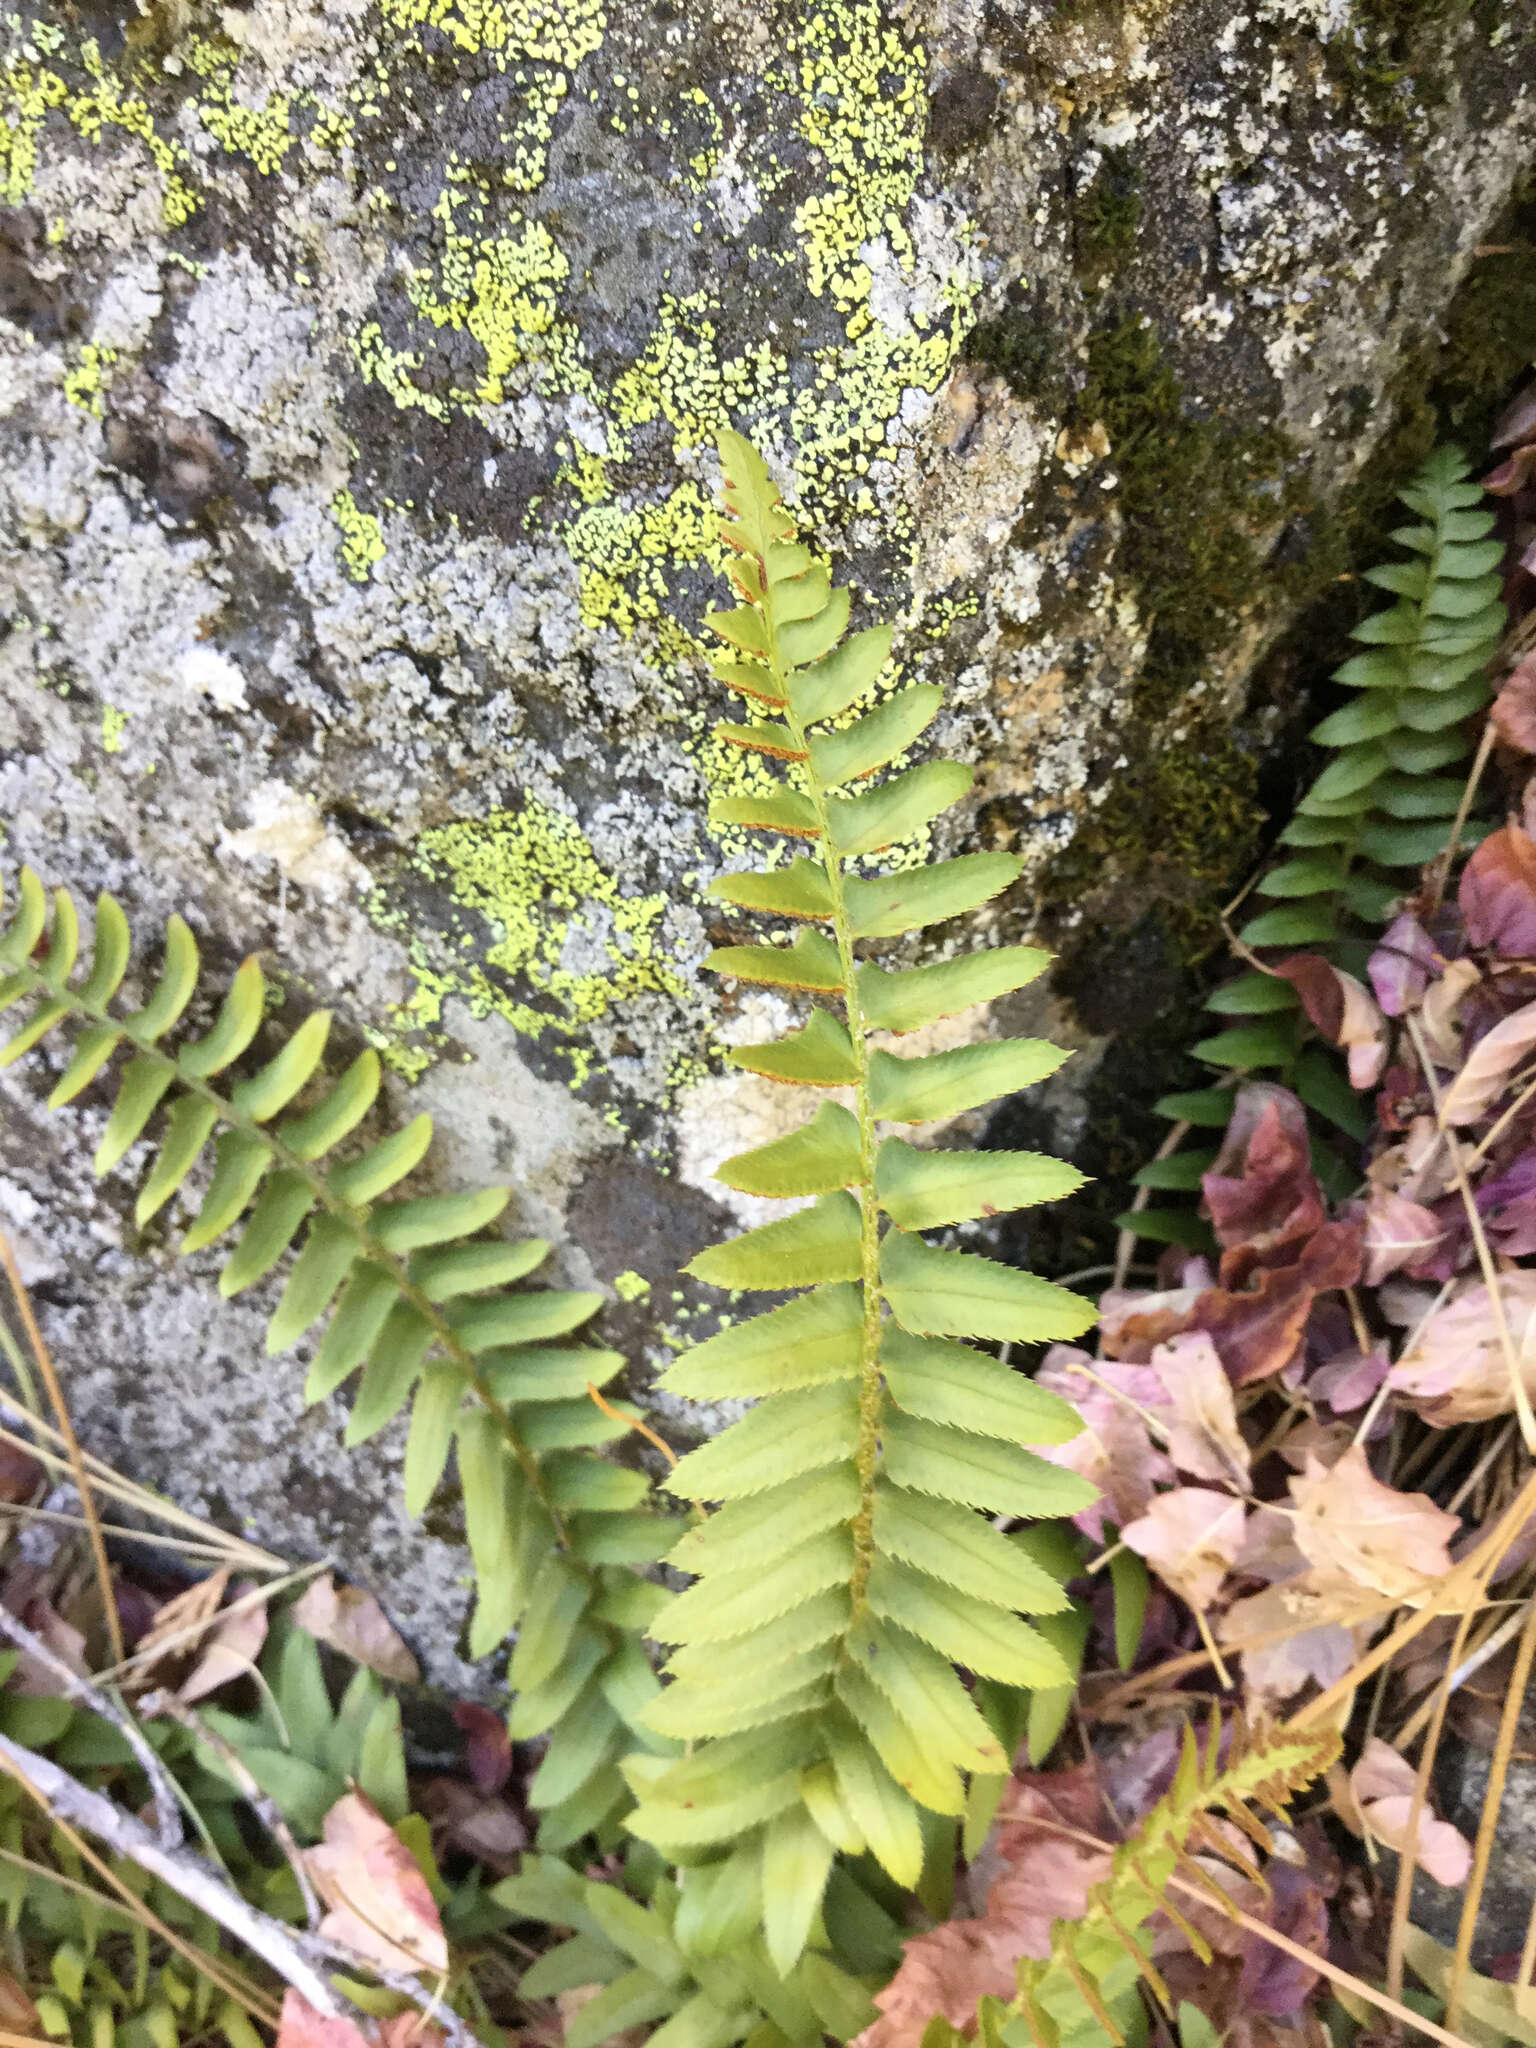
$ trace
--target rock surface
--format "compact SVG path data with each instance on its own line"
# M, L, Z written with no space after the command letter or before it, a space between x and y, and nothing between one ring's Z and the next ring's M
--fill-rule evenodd
M725 1221L708 1169L785 1114L756 1084L720 1075L721 1043L763 1034L750 1005L722 1007L697 970L711 937L700 884L742 851L702 827L717 707L698 656L717 427L752 431L875 610L899 615L904 668L950 686L940 745L978 765L977 792L951 839L1018 848L1029 867L993 920L1007 939L1043 928L1067 943L1066 993L969 1029L1043 1022L1084 1049L1037 1117L1071 1145L1115 997L1069 963L1105 936L1155 989L1177 921L1233 874L1252 845L1256 767L1292 708L1252 678L1281 631L1343 571L1383 442L1422 433L1439 325L1536 146L1536 23L1518 0L1150 0L1138 9L1096 0L831 0L774 13L724 0L250 0L141 0L141 14L69 0L0 19L0 394L6 636L0 648L0 805L7 867L123 898L144 941L174 908L191 920L217 978L251 950L388 1052L398 1095L440 1119L439 1181L512 1180L519 1226L552 1236L567 1274L614 1291L611 1339L654 1358L695 1311L671 1275ZM84 1432L95 1447L296 1555L333 1548L428 1647L453 1639L463 1553L403 1520L391 1441L343 1454L336 1405L301 1413L298 1366L262 1359L259 1303L216 1305L209 1255L180 1266L171 1223L141 1238L126 1220L133 1159L98 1192L87 1168L101 1107L45 1116L46 1060L6 1074L0 1212L23 1239Z

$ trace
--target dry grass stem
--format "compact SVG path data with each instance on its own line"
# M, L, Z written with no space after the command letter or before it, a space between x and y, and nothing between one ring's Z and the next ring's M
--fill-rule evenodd
M85 1519L98 1580L105 1621L115 1660L121 1663L126 1650L105 1543L84 1460L58 1377L38 1324L8 1237L0 1230L0 1258L32 1353L54 1412L57 1429L66 1448Z

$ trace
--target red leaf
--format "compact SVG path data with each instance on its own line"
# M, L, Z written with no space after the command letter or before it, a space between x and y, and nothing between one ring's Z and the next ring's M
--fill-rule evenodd
M1528 654L1509 675L1499 692L1492 707L1491 718L1501 740L1518 752L1536 755L1536 654Z
M1444 960L1429 933L1410 912L1403 911L1386 930L1368 960L1367 973L1382 1011L1388 1016L1399 1016L1422 1000L1431 977L1442 971Z
M493 1794L502 1790L510 1776L512 1761L511 1743L505 1719L484 1706L469 1702L460 1702L453 1707L453 1719L466 1738L466 1762L475 1785L482 1793Z
M1246 1246L1265 1264L1282 1264L1286 1251L1311 1236L1326 1219L1321 1193L1310 1167L1310 1145L1304 1108L1292 1093L1271 1083L1251 1083L1239 1088L1226 1137L1213 1169L1202 1178L1202 1189L1217 1238L1224 1247Z
M1305 952L1280 963L1274 971L1296 988L1311 1023L1318 1032L1347 1051L1351 1086L1362 1090L1375 1085L1385 1065L1389 1048L1384 1015L1372 995L1357 978L1338 969L1321 955Z
M1317 1294L1357 1283L1362 1268L1360 1227L1333 1221L1318 1228L1294 1264L1259 1268L1252 1288L1216 1287L1199 1296L1191 1322L1210 1335L1235 1386L1281 1372L1295 1355ZM1235 1262L1232 1272L1223 1260L1223 1280L1240 1278Z
M1509 824L1492 834L1473 851L1462 876L1457 897L1472 945L1492 948L1507 958L1536 956L1536 843L1519 825Z

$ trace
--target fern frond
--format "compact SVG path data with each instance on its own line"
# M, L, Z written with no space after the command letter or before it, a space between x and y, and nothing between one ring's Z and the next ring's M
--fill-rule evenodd
M269 1353L287 1349L328 1317L307 1378L306 1400L317 1401L357 1376L345 1441L358 1445L409 1409L405 1504L421 1514L455 1457L478 1592L469 1649L481 1656L521 1625L509 1676L518 1693L512 1732L550 1738L530 1796L545 1815L545 1844L574 1840L628 1799L615 1760L636 1734L658 1751L672 1746L638 1721L658 1683L634 1667L631 1607L661 1596L625 1568L653 1562L677 1535L678 1519L645 1512L646 1479L593 1454L627 1429L623 1413L603 1414L587 1396L623 1369L619 1353L567 1343L602 1303L594 1292L508 1291L544 1262L548 1245L484 1237L508 1206L509 1188L387 1199L425 1157L433 1129L426 1115L344 1157L338 1151L376 1107L383 1071L371 1049L326 1084L321 1067L331 1019L312 1014L260 1065L243 1064L266 1017L266 981L254 958L239 968L210 1029L196 1040L175 1035L199 988L199 948L182 918L170 918L159 977L136 1010L119 1003L132 958L127 919L110 895L98 901L90 972L76 973L80 922L72 899L23 868L16 911L0 936L0 1007L29 1003L31 1012L0 1053L6 1065L55 1036L73 1035L73 1051L48 1104L69 1104L119 1060L113 1101L94 1167L107 1174L149 1133L151 1154L134 1210L141 1225L163 1210L211 1153L206 1189L181 1243L187 1253L228 1239L219 1290L228 1297L254 1286L296 1250L266 1335Z
M1151 1959L1151 1920L1160 1913L1178 1928L1196 1955L1210 1961L1209 1945L1178 1904L1177 1892L1230 1915L1232 1903L1209 1864L1223 1861L1239 1876L1262 1881L1253 1863L1218 1825L1222 1820L1266 1850L1273 1846L1256 1807L1283 1819L1287 1802L1330 1767L1341 1751L1340 1737L1330 1730L1247 1727L1239 1716L1222 1723L1213 1712L1204 1748L1187 1722L1174 1784L1114 1854L1110 1875L1093 1888L1081 1917L1053 1924L1050 1957L1020 1959L1014 1999L982 1999L976 2038L1016 2046L1026 2039L1040 2048L1091 2048L1142 2036L1137 2008L1141 1983L1172 2018L1168 1989ZM927 2048L958 2048L965 2036L943 2019L934 2019L923 2037ZM1208 1860L1203 1866L1191 1856L1192 1845Z
M630 1770L639 1806L626 1825L699 1876L754 1858L766 1953L786 1979L803 1964L836 1853L870 1852L900 1884L917 1882L925 1853L922 1812L959 1816L969 1774L1005 1774L1010 1758L956 1668L1018 1687L1059 1687L1070 1674L1051 1644L1019 1616L1064 1608L1061 1586L985 1516L1058 1517L1086 1504L1091 1490L1026 1447L1062 1441L1080 1426L1071 1410L963 1339L1031 1340L1081 1334L1093 1310L1069 1292L981 1257L928 1245L922 1232L1061 1196L1081 1183L1074 1169L1038 1155L934 1153L876 1130L882 1121L915 1125L967 1111L1052 1073L1064 1055L1036 1040L909 1055L874 1042L875 1032L909 1033L1033 980L1046 955L1014 946L908 969L861 958L864 945L928 929L992 902L1021 872L1016 856L990 852L880 870L866 856L924 829L971 786L970 770L946 761L907 767L902 757L933 721L942 693L922 684L869 701L890 652L884 626L847 636L849 596L802 544L756 451L730 434L721 439L736 608L709 619L730 650L714 663L721 680L753 701L758 722L720 732L767 763L759 794L716 802L716 822L771 831L807 848L780 864L721 877L709 891L717 902L797 923L793 941L722 947L708 964L741 980L833 998L786 1038L733 1052L735 1065L784 1083L850 1090L852 1107L825 1102L795 1133L724 1163L726 1185L808 1204L698 1255L693 1276L733 1290L812 1290L720 1333L676 1362L661 1385L690 1399L751 1395L759 1405L680 1463L667 1484L678 1496L724 1503L671 1554L695 1578L653 1627L674 1650L651 1724L696 1745L684 1761Z
M1363 934L1385 922L1425 865L1444 851L1463 796L1471 719L1491 701L1488 669L1508 622L1498 572L1504 545L1492 536L1496 520L1459 449L1437 448L1399 497L1416 519L1391 535L1410 557L1365 571L1365 581L1392 594L1395 602L1363 619L1351 632L1362 648L1335 671L1334 680L1361 695L1313 728L1310 738L1333 753L1279 838L1287 853L1256 884L1270 905L1244 923L1238 939L1251 952L1305 947L1358 974L1368 953ZM1227 1026L1192 1046L1193 1057L1218 1070L1259 1072L1294 1089L1321 1125L1358 1141L1366 1135L1365 1119L1331 1052L1311 1034L1296 989L1281 977L1252 969L1225 983L1206 1004ZM1209 1243L1204 1227L1188 1210L1149 1207L1122 1215L1120 1225L1156 1242ZM1172 1120L1224 1128L1230 1112L1231 1094L1221 1089L1164 1098L1154 1107ZM1149 1163L1134 1176L1137 1185L1157 1191L1199 1186L1192 1154ZM1472 818L1463 825L1461 845L1471 848L1491 827ZM1325 1175L1334 1159L1324 1140L1317 1160ZM1347 1192L1353 1176L1345 1169L1336 1191Z

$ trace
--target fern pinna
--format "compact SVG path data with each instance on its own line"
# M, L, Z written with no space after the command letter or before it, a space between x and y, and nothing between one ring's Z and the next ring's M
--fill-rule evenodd
M976 2038L983 2048L1123 2048L1127 2040L1141 2038L1140 1987L1144 1984L1172 2020L1173 2004L1152 1956L1151 1923L1159 1914L1171 1923L1203 1962L1211 1963L1212 1949L1183 1907L1191 1901L1230 1917L1235 1910L1222 1876L1235 1875L1266 1889L1262 1873L1245 1852L1242 1837L1265 1853L1275 1846L1254 1805L1285 1822L1287 1801L1326 1771L1341 1753L1340 1737L1329 1729L1252 1728L1234 1715L1224 1725L1214 1712L1203 1751L1190 1722L1184 1724L1180 1759L1170 1788L1115 1852L1109 1877L1093 1888L1082 1917L1054 1923L1049 1958L1020 1958L1014 1999L983 1998L978 2009ZM966 2037L940 2017L924 2033L924 2048L960 2048Z
M184 920L169 919L159 979L136 1009L117 1003L130 971L130 934L121 907L107 894L98 901L90 971L76 974L81 929L71 896L52 895L24 868L17 910L0 937L0 1009L31 1000L31 1014L0 1053L7 1066L60 1030L75 1027L73 1052L47 1101L55 1109L73 1101L126 1053L94 1168L110 1173L164 1110L134 1214L143 1226L179 1192L212 1143L211 1172L181 1245L191 1253L235 1232L219 1283L229 1297L264 1279L303 1236L266 1334L269 1353L289 1347L331 1311L308 1374L306 1398L318 1401L360 1371L345 1439L358 1445L411 1405L404 1478L407 1507L420 1514L455 1455L478 1591L469 1649L482 1655L521 1625L509 1672L515 1735L550 1737L532 1792L548 1848L576 1840L628 1799L615 1759L636 1737L664 1748L638 1717L657 1684L635 1633L663 1594L625 1568L657 1558L680 1524L642 1509L647 1480L591 1453L627 1430L625 1412L602 1413L588 1395L623 1369L619 1353L563 1343L602 1303L597 1293L507 1290L541 1265L549 1246L484 1236L509 1203L508 1188L382 1200L425 1159L433 1127L425 1114L350 1156L334 1157L373 1109L383 1078L377 1054L364 1050L330 1086L319 1075L331 1019L311 1014L264 1064L232 1077L265 1021L266 981L254 958L240 967L211 1027L201 1038L176 1037L198 991L199 950Z
M651 1632L674 1648L651 1726L696 1745L683 1762L643 1759L628 1766L640 1804L626 1825L681 1864L694 1918L761 1922L775 1966L788 1973L816 1931L833 1854L870 1852L902 1886L917 1883L923 1861L923 1814L959 1815L965 1773L1005 1773L1010 1760L953 1667L1018 1687L1057 1686L1069 1677L1059 1656L1018 1615L1063 1608L1060 1584L984 1516L1059 1517L1087 1504L1092 1489L1022 1446L1062 1441L1079 1427L1072 1411L964 1339L1029 1341L1081 1334L1094 1311L1066 1290L980 1257L931 1245L922 1233L1063 1195L1080 1183L1076 1171L1042 1155L924 1150L879 1128L948 1118L1043 1078L1064 1056L1043 1041L986 1041L908 1058L882 1044L1025 985L1047 964L1038 950L1011 946L904 969L857 957L859 947L942 923L987 903L1019 875L1015 856L988 852L866 875L864 857L917 835L970 785L968 769L935 761L867 782L919 739L941 703L938 688L908 686L863 709L890 650L888 628L846 636L851 601L795 533L761 458L736 434L721 440L737 608L709 621L727 645L716 673L751 702L756 722L721 727L723 738L773 764L760 793L720 799L714 820L810 841L812 853L712 883L715 900L798 925L793 941L725 946L708 963L722 975L818 998L798 1031L730 1055L739 1068L788 1084L846 1091L790 1135L728 1161L718 1172L726 1186L764 1196L813 1198L809 1205L700 1254L689 1271L727 1290L811 1291L708 1339L672 1366L661 1384L693 1399L754 1398L756 1407L678 1465L666 1483L680 1498L724 1503L670 1554L695 1582L659 1615Z
M1496 522L1458 449L1438 448L1399 496L1416 519L1391 535L1412 558L1368 569L1364 580L1395 595L1394 604L1363 619L1351 634L1364 647L1335 670L1334 680L1362 694L1312 728L1311 738L1337 755L1314 782L1279 839L1292 852L1258 879L1257 893L1273 901L1240 929L1238 942L1250 952L1300 948L1324 952L1336 965L1357 975L1364 970L1368 932L1386 921L1397 899L1411 892L1424 865L1444 853L1465 791L1471 717L1487 708L1491 692L1488 670L1507 622L1498 570L1505 548L1492 534ZM1297 990L1288 979L1255 967L1217 989L1206 1006L1220 1016L1243 1019L1192 1047L1195 1057L1219 1070L1273 1070L1322 1120L1356 1140L1366 1135L1363 1113L1331 1053L1310 1034ZM1194 1191L1215 1153L1201 1148L1153 1160L1135 1176L1139 1186L1157 1191ZM1219 1087L1168 1096L1155 1106L1170 1119L1210 1129L1224 1129L1232 1107L1230 1091ZM1141 1237L1198 1243L1204 1234L1187 1210L1142 1208L1119 1219ZM1490 827L1469 820L1460 838L1472 846ZM1333 1174L1338 1191L1348 1193L1354 1174ZM1324 1151L1318 1161L1326 1176L1337 1163Z

